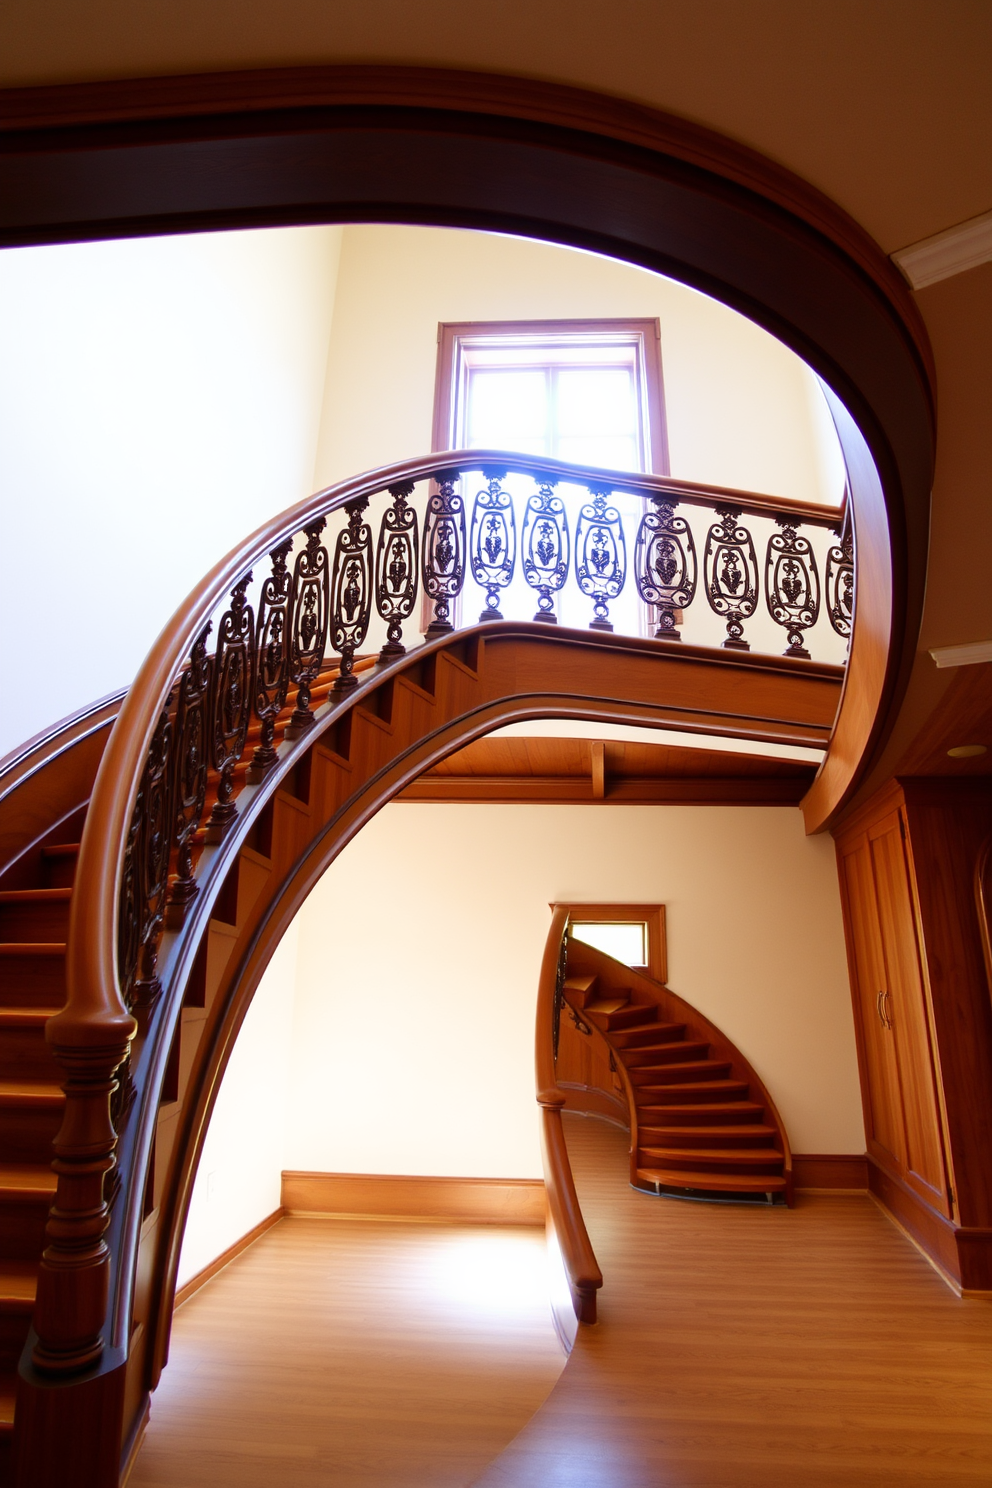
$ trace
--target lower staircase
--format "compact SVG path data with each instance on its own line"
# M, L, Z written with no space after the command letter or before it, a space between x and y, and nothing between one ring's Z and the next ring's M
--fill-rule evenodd
M569 941L560 1060L564 1066L574 1057L576 1040L597 1043L601 1088L608 1089L602 1076L607 1067L625 1094L631 1134L631 1184L638 1189L697 1197L782 1200L792 1204L791 1154L784 1127L765 1088L743 1056L718 1029L664 985L575 939ZM584 1100L574 1085L569 1105L581 1108ZM602 1096L592 1107L602 1114Z

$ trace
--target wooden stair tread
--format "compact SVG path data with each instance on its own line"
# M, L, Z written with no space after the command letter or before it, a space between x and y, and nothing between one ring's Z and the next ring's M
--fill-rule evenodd
M66 902L72 897L73 889L66 888L34 888L0 891L0 905L7 904L45 902Z
M12 1370L0 1372L0 1435L10 1436L13 1426L17 1381L17 1372Z
M61 1010L57 1007L0 1007L0 1027L34 1027L43 1028L50 1017Z
M41 855L43 859L56 859L78 855L80 843L55 844L41 847Z
M677 1115L684 1115L698 1118L705 1115L738 1115L742 1117L754 1115L759 1117L764 1115L765 1106L749 1101L741 1100L728 1102L695 1103L679 1104L674 1102L656 1105L639 1105L638 1110L639 1117L646 1118L653 1113L659 1117L671 1118ZM660 1120L656 1123L650 1120L645 1120L646 1125L664 1125L664 1121Z
M586 1004L583 1010L587 1013L605 1015L619 1011L629 1006L629 998L612 998L599 1000Z
M662 1084L637 1086L637 1091L645 1096L645 1103L654 1106L669 1104L647 1097L656 1097L659 1092L669 1091L674 1095L685 1094L688 1089L697 1090L715 1094L720 1094L739 1089L745 1095L748 1088L744 1082L727 1079L719 1079L710 1081L682 1082L668 1085Z
M716 1076L718 1071L730 1072L730 1061L705 1059L680 1062L675 1061L655 1066L635 1066L631 1069L641 1076L655 1074L672 1076L677 1073L683 1077L682 1083L693 1083L684 1079L686 1075L698 1074L705 1082L705 1076L709 1074ZM646 1082L641 1081L643 1089Z
M36 1082L0 1080L0 1107L60 1107L64 1102L64 1091L59 1085L48 1082Z
M0 1164L0 1199L16 1200L21 1199L30 1200L49 1195L54 1194L57 1184L56 1176L50 1166L41 1164Z
M684 1169L639 1168L637 1172L638 1179L645 1182L676 1188L732 1192L763 1192L782 1191L787 1187L786 1180L782 1175L723 1174L713 1171L695 1171Z
M756 1122L743 1122L736 1125L705 1125L701 1126L681 1125L667 1127L641 1122L640 1133L642 1138L650 1132L649 1140L641 1145L660 1147L666 1145L654 1139L661 1137L671 1138L673 1146L678 1138L696 1137L710 1139L722 1139L739 1136L752 1140L756 1138L774 1138L777 1134L776 1129Z
M0 1260L0 1310L8 1315L12 1313L31 1313L36 1298L38 1265L33 1261Z
M40 956L65 956L66 942L44 941L18 942L12 941L0 941L0 956L15 957Z

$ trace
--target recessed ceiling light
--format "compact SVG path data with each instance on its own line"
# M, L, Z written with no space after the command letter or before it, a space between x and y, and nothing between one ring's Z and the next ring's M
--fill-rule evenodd
M953 747L947 750L947 755L954 759L977 757L987 753L987 746L983 744L967 744Z

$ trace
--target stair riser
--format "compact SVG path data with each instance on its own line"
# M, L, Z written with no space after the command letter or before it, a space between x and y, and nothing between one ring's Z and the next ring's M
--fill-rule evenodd
M739 1133L729 1133L721 1130L718 1143L705 1133L688 1133L672 1127L662 1129L639 1125L639 1140L643 1147L662 1147L705 1148L718 1145L723 1148L739 1148L772 1147L776 1134L756 1135L749 1131L745 1123Z
M646 1008L642 1005L632 1005L606 1014L589 1013L589 1018L605 1031L612 1031L652 1021L652 1009Z
M635 1087L635 1097L640 1111L641 1106L657 1108L696 1103L706 1104L714 1100L713 1092L705 1089L694 1089L691 1084L659 1086L652 1088ZM736 1090L732 1087L729 1091L721 1091L720 1096L721 1100L747 1099L748 1088L742 1083Z
M719 1126L734 1123L760 1124L764 1114L762 1108L747 1109L746 1103L742 1101L740 1113L731 1109L718 1112L709 1112L701 1107L691 1107L684 1111L675 1106L640 1106L638 1111L639 1119L643 1126L676 1128L682 1126Z
M669 1042L678 1043L685 1035L685 1025L677 1025L667 1029L663 1027L632 1030L617 1030L611 1034L611 1041L616 1048L624 1051L642 1046Z
M74 884L77 862L77 855L43 857L42 864L42 886L46 888L72 888Z
M633 1049L623 1051L622 1059L628 1070L669 1065L684 1062L696 1062L707 1059L710 1047L704 1044L680 1043L674 1044L662 1051L656 1049L648 1050Z
M760 1175L781 1176L784 1165L782 1157L772 1158L766 1163L741 1163L739 1168L731 1161L724 1159L709 1159L696 1154L684 1157L679 1157L667 1152L661 1153L639 1149L638 1156L638 1166L644 1168L663 1165L667 1171L683 1171L711 1173L723 1177L729 1177L737 1173L744 1177L755 1178Z
M69 918L69 899L56 900L40 899L0 904L0 940L11 942L65 942L67 938Z
M31 1311L10 1312L0 1309L0 1369L7 1371L16 1369L24 1346L30 1323Z
M22 1108L0 1108L0 1162L46 1164L53 1158L52 1145L61 1124L62 1111L58 1109L33 1110Z
M21 954L0 956L0 1005L7 1007L61 1007L65 1000L65 959L63 954L41 956Z
M60 1084L63 1078L45 1040L43 1027L11 1028L0 1027L0 1080L39 1081Z
M674 1063L665 1066L662 1072L655 1068L636 1068L628 1070L631 1081L635 1086L654 1086L679 1084L683 1083L690 1084L694 1081L709 1081L727 1078L730 1069L729 1065L717 1065L708 1069L703 1073Z
M41 1201L33 1198L27 1202L12 1202L8 1199L0 1199L0 1255L7 1259L20 1260L37 1259L44 1246L44 1231L51 1198L46 1194Z

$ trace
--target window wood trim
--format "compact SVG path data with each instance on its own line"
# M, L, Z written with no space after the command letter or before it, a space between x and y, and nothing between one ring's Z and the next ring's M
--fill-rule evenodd
M439 452L452 447L450 442L453 408L454 372L459 341L479 336L520 335L534 338L594 334L630 335L640 337L643 359L646 407L644 411L650 456L648 473L666 476L671 474L661 354L660 321L656 318L589 318L568 320L516 320L439 323L431 452Z
M656 981L668 984L666 906L662 904L636 904L560 902L555 907L565 907L569 912L570 923L573 918L604 923L646 923L648 935L648 961L646 966L631 969L643 970Z

